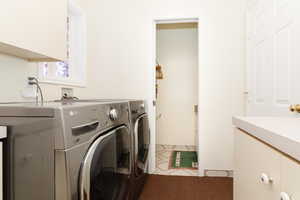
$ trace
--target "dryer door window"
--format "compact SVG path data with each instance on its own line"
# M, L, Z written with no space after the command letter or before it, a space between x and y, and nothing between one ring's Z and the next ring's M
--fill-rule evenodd
M128 190L130 171L130 133L127 127L122 126L96 139L89 149L82 164L80 178L80 200L123 200Z
M144 173L146 164L147 162L149 149L150 139L150 132L148 119L148 115L144 114L137 119L134 132L135 132L135 147L136 153L135 151L136 159L136 168L135 172L137 176Z

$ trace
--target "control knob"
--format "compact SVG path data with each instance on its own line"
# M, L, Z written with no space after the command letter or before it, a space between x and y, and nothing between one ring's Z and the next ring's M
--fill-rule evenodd
M116 109L111 109L109 112L109 118L113 121L117 120L118 116L118 113Z

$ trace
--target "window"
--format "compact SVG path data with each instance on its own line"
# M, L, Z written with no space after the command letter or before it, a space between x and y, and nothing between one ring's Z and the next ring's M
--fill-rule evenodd
M38 63L39 74L39 78L41 82L62 84L80 86L85 86L85 71L86 49L85 45L86 41L85 24L85 17L82 10L71 0L69 2L69 6L67 22L67 60L63 62L42 62Z

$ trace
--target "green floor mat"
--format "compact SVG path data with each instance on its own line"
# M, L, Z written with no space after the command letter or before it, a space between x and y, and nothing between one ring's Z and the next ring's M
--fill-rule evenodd
M198 169L198 164L197 153L194 151L173 151L171 155L170 162L170 168L175 169Z

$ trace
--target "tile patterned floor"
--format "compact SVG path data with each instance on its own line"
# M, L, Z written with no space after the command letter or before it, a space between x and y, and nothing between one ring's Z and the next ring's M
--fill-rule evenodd
M156 148L156 172L155 170L154 174L162 175L181 176L197 176L198 174L198 170L182 169L169 169L169 162L171 155L172 151L178 150L181 151L196 151L196 147L194 146L188 146L168 145L157 145Z

